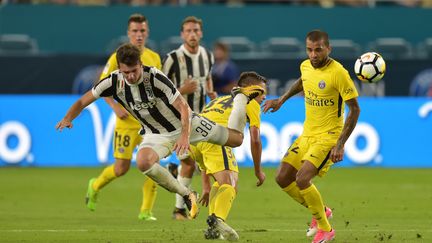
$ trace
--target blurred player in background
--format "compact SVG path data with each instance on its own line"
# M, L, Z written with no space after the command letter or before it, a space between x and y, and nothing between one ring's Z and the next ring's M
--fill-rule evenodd
M124 44L117 49L116 56L119 65L119 69L112 72L109 76L98 83L71 106L62 120L57 123L56 129L61 131L65 128L73 128L72 122L82 111L86 107L101 97L112 97L118 102L132 115L139 121L142 126L143 139L138 147L137 162L138 169L168 191L182 195L189 210L190 218L194 218L198 215L197 194L178 182L169 172L159 164L160 160L175 151L180 156L188 153L190 145L203 141L226 146L236 147L241 145L244 137L243 133L246 123L246 105L253 99L265 93L265 89L257 85L252 85L245 87L239 87L234 91L233 108L228 121L228 126L224 127L213 122L192 112L186 101L168 78L160 71L154 67L142 65L140 58L141 52L137 47L131 44Z
M215 42L213 49L215 60L214 66L212 70L212 76L215 90L219 95L224 94L230 94L232 88L236 86L238 78L240 73L238 67L230 57L230 48L228 44L221 42Z
M205 233L205 239L217 239L221 237L230 241L237 240L239 237L236 231L226 223L230 210L237 193L238 167L232 148L213 144L206 142L200 142L195 146L191 146L191 153L192 157L199 165L203 173L203 190L201 202L205 206L209 206L209 215L207 220L208 228ZM262 146L260 134L260 105L265 98L265 94L262 94L249 102L246 107L246 113L249 125L251 152L254 164L255 175L258 180L256 185L259 186L265 181L265 175L261 169L261 158ZM219 97L211 101L205 108L200 115L213 121L220 125L227 126L228 120L232 111L233 99L231 95ZM241 74L237 84L240 87L245 87L251 85L258 85L265 89L266 79L254 72L245 72ZM209 176L213 177L215 181L210 189Z
M357 99L358 93L346 69L337 61L329 57L331 50L328 33L318 30L313 30L306 35L306 51L309 58L300 65L301 77L280 98L266 101L263 107L263 112L279 110L283 103L291 97L303 91L305 103L306 116L302 135L295 140L283 158L276 176L276 181L281 188L296 201L309 209L313 217L306 236L315 236L312 242L327 242L335 238L335 232L328 220L332 215L331 208L325 207L320 193L311 180L317 176L324 176L332 164L343 160L345 143L355 127L360 113L360 109ZM348 104L349 112L344 124L344 104Z
M115 112L116 116L116 122L113 140L114 155L115 161L114 165L107 166L98 177L90 179L88 187L86 202L87 206L90 210L94 211L96 207L97 197L100 190L109 183L115 179L127 173L130 167L133 152L136 146L140 144L142 139L139 133L141 126L139 122L132 116L119 104L111 97L106 97L105 100ZM140 49L141 53L140 59L143 64L161 69L161 60L158 54L146 47L146 41L149 35L149 27L147 18L140 14L134 14L129 17L128 24L127 33L130 43ZM143 199L139 215L139 219L146 220L156 220L152 213L153 206L156 198L157 192L156 183L147 176L142 187L143 195ZM100 78L101 80L109 76L111 72L118 69L118 65L115 52L110 57Z
M184 19L181 25L181 36L183 43L179 48L168 53L163 64L163 71L175 85L186 100L191 109L196 113L200 113L205 105L206 95L213 99L218 96L213 90L213 82L211 78L211 70L214 62L214 58L211 52L199 44L203 36L203 27L202 20L190 15ZM195 162L189 158L186 158L176 155L181 162L180 172L178 173L177 180L188 188L191 184L193 175L195 168ZM186 209L185 209L183 197L176 195L176 203L172 218L180 220L187 219Z

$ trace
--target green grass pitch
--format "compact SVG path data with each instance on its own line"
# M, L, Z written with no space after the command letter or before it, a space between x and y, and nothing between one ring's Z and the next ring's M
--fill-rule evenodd
M154 213L158 220L154 222L139 221L137 217L141 201L141 188L143 176L133 167L126 176L115 181L101 191L96 212L89 212L83 203L88 179L99 174L102 168L0 168L0 242L134 242L139 243L162 242L210 242L203 239L203 231L206 227L207 208L201 207L201 213L195 221L179 222L170 219L174 203L174 196L159 187ZM432 242L432 169L333 168L325 178L314 180L323 196L326 204L333 209L334 218L330 221L336 230L336 242ZM258 188L254 185L256 181L251 168L241 168L239 191L227 222L239 232L241 242L311 242L304 234L310 219L309 212L297 204L276 186L274 180L275 168L265 168L267 179L264 185ZM200 179L196 177L192 186L200 191Z

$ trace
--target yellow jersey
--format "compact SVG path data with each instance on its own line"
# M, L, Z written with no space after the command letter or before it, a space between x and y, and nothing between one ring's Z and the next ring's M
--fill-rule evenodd
M226 127L227 126L229 117L232 111L233 98L229 95L225 95L227 96L222 96L217 98L213 100L209 103L207 105L200 114L200 115L209 119L217 123ZM260 115L261 111L259 103L255 100L252 100L247 104L246 109L247 120L250 127L254 126L255 127L260 128Z
M339 136L343 128L344 110L344 101L357 97L359 96L353 81L350 77L348 71L337 61L330 59L326 65L320 68L314 68L308 60L303 61L300 67L302 84L303 84L305 107L305 116L303 136Z
M143 65L149 66L153 66L160 70L161 70L161 60L159 55L155 52L150 49L146 48L142 51L140 59ZM138 129L142 128L141 127L140 123L130 115L125 119L116 119L116 128ZM115 51L110 57L100 77L100 81L108 76L114 71L118 69L118 65L116 57Z

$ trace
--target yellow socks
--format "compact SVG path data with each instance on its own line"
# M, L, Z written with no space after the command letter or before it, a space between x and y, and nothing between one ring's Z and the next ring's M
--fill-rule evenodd
M303 197L310 211L315 219L317 220L318 228L325 231L329 231L332 229L326 216L324 208L324 205L320 194L316 187L312 184L311 186L303 190L300 190L300 193Z
M219 188L215 197L214 208L214 214L225 221L228 216L230 210L233 202L236 196L236 192L234 187L230 185L226 184L222 184Z
M307 205L305 200L302 195L301 196L300 190L295 181L291 183L291 184L284 188L282 190L288 194L296 201L307 208Z
M95 191L99 191L101 189L110 182L116 178L116 176L114 170L114 165L112 165L107 167L102 171L102 172L97 178L95 182L94 182L92 186Z
M209 200L209 215L212 215L214 213L215 203L216 196L220 186L217 181L215 181L212 186L210 191Z
M148 177L146 177L142 189L143 193L143 197L141 209L140 211L145 213L149 213L152 212L152 211L155 201L157 193L157 185L153 180Z

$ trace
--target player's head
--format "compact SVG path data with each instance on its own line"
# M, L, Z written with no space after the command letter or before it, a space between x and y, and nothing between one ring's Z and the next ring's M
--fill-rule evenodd
M128 26L127 33L130 43L136 46L142 50L144 47L149 34L149 29L148 22L146 17L140 14L132 14L129 18L128 22Z
M214 57L216 61L220 61L227 60L229 57L229 47L226 43L220 42L219 41L214 44L213 51Z
M253 71L247 71L241 73L239 78L238 81L237 85L241 87L245 87L253 85L257 85L260 86L266 90L267 79L264 77ZM260 104L266 97L265 93L255 98L256 101Z
M184 42L184 44L188 49L197 50L198 47L200 43L201 38L203 37L202 28L202 20L194 16L189 16L184 19L181 26L181 36Z
M323 31L319 30L313 30L307 34L306 39L306 52L313 67L318 68L323 66L327 63L331 49L329 42L329 37L327 33Z
M138 47L132 44L128 43L122 45L117 49L116 54L117 62L119 65L119 70L129 83L135 83L141 78L142 72L142 66L140 58L141 53Z

